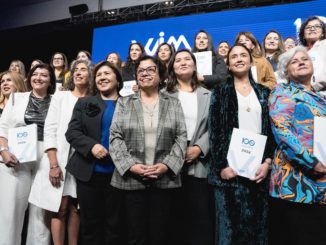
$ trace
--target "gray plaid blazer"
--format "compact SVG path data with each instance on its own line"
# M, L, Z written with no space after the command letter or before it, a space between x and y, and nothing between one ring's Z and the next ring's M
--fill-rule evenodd
M116 167L111 180L111 185L117 188L127 190L135 190L144 189L149 186L163 189L181 187L180 172L184 162L187 143L187 135L184 115L179 100L162 93L159 94L159 117L155 158L154 163L163 163L168 166L169 171L156 180L149 181L133 174L129 170L131 166L137 163L145 163L145 147L144 124L142 104L138 93L130 96L119 98L116 107L110 130L110 142L109 151L112 159Z

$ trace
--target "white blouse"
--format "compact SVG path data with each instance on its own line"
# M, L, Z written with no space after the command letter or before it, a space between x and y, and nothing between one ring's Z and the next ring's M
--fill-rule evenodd
M192 92L186 92L179 90L179 98L184 114L187 131L187 139L189 142L192 138L194 134L196 126L197 120L197 93L196 91Z
M239 128L247 130L256 133L261 134L262 130L262 121L261 117L262 111L261 106L254 90L253 88L248 96L244 96L240 93L237 90L238 108Z

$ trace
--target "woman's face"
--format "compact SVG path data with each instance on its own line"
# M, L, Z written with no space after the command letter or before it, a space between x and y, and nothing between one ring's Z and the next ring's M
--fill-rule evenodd
M31 77L31 85L34 91L35 91L39 94L42 94L47 93L47 90L50 85L50 74L48 70L44 68L37 68L33 73Z
M165 44L163 45L159 48L158 54L158 58L163 62L168 62L171 56L171 51L168 45Z
M208 45L208 37L206 33L202 32L201 32L197 34L195 41L195 47L199 50L203 50L207 49Z
M254 44L249 38L244 35L241 35L239 38L238 42L241 44L245 45L249 50L250 50L254 49L255 45Z
M227 43L223 42L219 44L218 49L218 54L224 58L226 57L229 50L229 45Z
M191 56L188 52L181 52L176 55L175 60L173 66L174 73L175 73L177 78L178 78L182 77L187 76L190 80L196 70L195 64L194 61Z
M4 97L8 98L11 93L16 91L17 89L14 82L9 74L5 74L2 76L1 83L1 93Z
M88 86L89 82L90 75L88 69L88 68L85 63L81 63L77 64L73 73L73 81L76 87L84 87Z
M311 60L307 53L302 51L298 51L292 58L289 62L287 68L287 73L289 78L294 81L301 82L310 82L313 72L313 65Z
M32 62L30 68L31 69L35 66L39 64L40 64L40 62L36 60L35 60L33 61Z
M273 52L277 51L277 50L279 46L279 42L280 42L278 34L274 32L270 32L266 37L264 41L264 43L266 51Z
M79 52L77 56L77 60L89 60L89 59L86 53L81 51L82 52Z
M21 71L20 66L18 62L13 62L10 64L9 71L20 73Z
M286 51L295 47L296 46L295 42L296 41L291 38L287 38L284 42L284 47L285 51Z
M142 51L139 45L135 44L131 46L129 53L130 57L132 61L136 61L137 60L141 57Z
M119 92L117 91L119 83L118 83L116 75L112 69L108 66L104 65L105 66L100 67L96 73L95 78L96 86L100 93L103 94L111 93L115 91L117 93Z
M60 54L58 53L54 55L52 63L54 68L60 68L64 67L64 57Z
M109 55L107 59L107 61L113 64L118 65L119 59L118 55L116 53L113 53L109 54Z
M138 84L141 90L152 89L157 89L159 85L160 79L157 66L152 60L148 59L149 60L145 60L141 61L137 69L137 78Z
M234 76L239 75L241 75L249 72L251 65L250 55L247 50L243 47L239 46L235 46L231 51L229 54L229 69Z
M305 40L309 43L310 42L314 42L320 40L323 36L323 27L319 20L310 20L304 30L304 36Z

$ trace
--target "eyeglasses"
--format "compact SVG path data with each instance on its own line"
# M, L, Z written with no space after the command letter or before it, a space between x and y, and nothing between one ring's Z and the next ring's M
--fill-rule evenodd
M322 29L322 25L321 25L315 24L317 25L309 25L304 28L307 30L318 29Z
M145 72L149 75L153 75L156 74L157 66L150 66L146 68L139 68L137 71L137 75L139 76L143 75L145 71L147 71Z

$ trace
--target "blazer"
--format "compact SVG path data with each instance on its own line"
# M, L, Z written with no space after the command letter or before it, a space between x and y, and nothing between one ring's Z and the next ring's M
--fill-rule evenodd
M218 186L237 187L238 177L231 180L223 180L220 176L221 171L228 166L227 155L228 150L231 139L233 128L239 128L238 111L238 103L233 78L229 78L228 82L215 88L212 94L209 112L208 126L210 147L211 151L211 158L209 165L208 182L213 185ZM275 147L275 143L271 128L268 109L268 98L270 91L267 87L256 83L252 80L249 80L260 103L262 111L262 134L268 136L263 158L263 160L267 158L272 158ZM266 180L264 185L267 185Z
M259 83L269 88L270 89L272 89L277 83L273 69L273 68L269 61L264 57L258 57L253 55L253 65L256 66L257 72L257 83Z
M97 159L92 155L91 150L95 144L100 144L101 140L101 120L106 107L104 102L99 94L94 96L79 98L74 108L71 120L65 135L67 140L75 150L66 167L67 171L71 173L76 179L83 181L88 181L91 179Z
M65 168L67 164L70 151L70 146L66 139L65 135L72 115L73 109L77 101L77 97L74 96L71 91L57 91L52 97L47 116L45 120L44 131L44 145L43 143L44 153L40 163L40 168L35 177L31 191L31 195L30 202L44 209L54 212L58 212L61 202L64 187L66 194L68 192L72 197L76 197L76 185L74 178L71 176L66 175L66 170ZM46 151L52 148L57 149L57 159L63 175L65 182L61 182L60 187L53 187L49 180L49 176L50 164Z
M203 84L207 89L212 90L216 85L221 83L225 83L229 75L228 74L227 66L226 65L222 57L218 55L213 55L212 58L212 75L205 75L204 78Z
M156 147L154 159L154 163L163 163L168 166L169 171L156 180L149 182L136 175L132 174L129 170L135 163L145 163L145 146L144 123L142 104L138 93L126 97L120 98L119 97L110 130L110 144L109 151L114 163L116 167L111 180L111 185L117 188L127 190L135 190L144 189L149 186L163 189L181 187L180 171L184 162L187 143L187 135L183 112L179 100L176 99L163 93L159 93L159 114L157 136Z
M24 118L28 103L31 92L26 92L22 93L12 93L3 111L0 121L0 136L5 138L8 139L8 129L22 126L26 126L25 120Z
M200 147L202 152L198 159L192 162L187 171L188 175L191 175L198 178L207 178L207 174L208 162L210 156L208 134L208 123L207 125L208 117L209 107L211 92L203 87L199 87L196 89L197 93L197 118L195 130L194 134L188 146L192 146L196 145ZM171 96L178 98L178 91L174 92L166 93Z
M326 117L326 98L319 93L307 90L304 86L292 81L288 83L279 84L272 91L270 99L270 116L272 120L272 129L277 143L277 147L272 167L270 190L270 196L295 202L308 203L326 203L326 180L319 180L319 175L314 174L313 168L319 161L313 153L314 116Z

